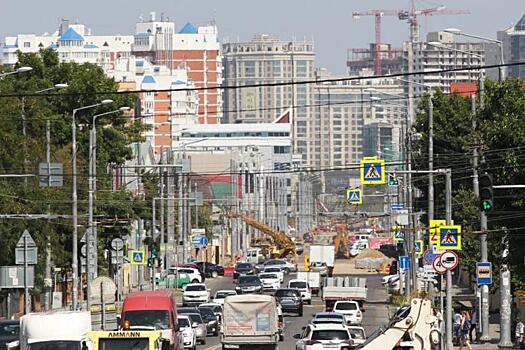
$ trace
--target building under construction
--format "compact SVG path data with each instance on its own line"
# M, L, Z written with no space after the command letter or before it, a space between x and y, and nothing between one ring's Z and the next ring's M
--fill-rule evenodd
M371 43L369 49L363 48L355 48L347 50L347 67L349 75L357 75L362 74L363 70L367 70L374 71L376 64L376 43ZM380 60L381 72L387 74L398 73L402 71L403 67L403 52L401 48L392 48L390 44L382 43L380 46Z

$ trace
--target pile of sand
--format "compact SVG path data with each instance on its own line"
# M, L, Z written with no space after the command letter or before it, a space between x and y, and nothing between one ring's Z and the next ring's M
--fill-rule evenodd
M374 258L382 258L389 259L384 254L374 249L363 249L357 256L355 259Z

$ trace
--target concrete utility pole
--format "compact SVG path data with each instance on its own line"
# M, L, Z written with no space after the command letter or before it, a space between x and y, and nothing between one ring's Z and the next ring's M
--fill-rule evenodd
M446 332L447 350L453 350L452 335L452 272L449 270L447 270L446 275ZM446 169L445 195L446 199L446 219L447 225L450 225L452 220L452 192L451 169Z
M428 163L429 173L428 178L429 182L428 187L428 218L429 222L434 219L434 195L433 172L432 174L433 168L433 155L434 151L433 146L433 139L434 135L433 126L434 121L433 120L433 104L432 95L430 95L429 102L429 112L428 121L429 125L428 132L429 141L428 150L429 153L428 158Z
M165 180L164 168L159 166L160 187L159 191L160 199L160 233L161 241L160 249L159 253L162 264L162 273L167 269L167 265L166 256L167 248L165 230L165 221L164 214L165 216L164 195L164 188L165 184L164 180ZM163 165L164 163L164 153L162 145L161 147L160 164Z
M500 270L500 296L501 300L500 315L500 340L498 344L498 348L513 348L513 344L511 340L511 304L512 300L511 291L511 274L508 266L509 244L509 234L505 227L504 229L505 234L501 242L504 248L502 255L502 259L503 261Z

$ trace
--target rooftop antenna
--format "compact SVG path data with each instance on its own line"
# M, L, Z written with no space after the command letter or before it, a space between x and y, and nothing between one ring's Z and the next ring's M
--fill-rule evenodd
M212 18L212 22L211 23L214 27L216 24L216 17L217 11L215 7L213 10Z

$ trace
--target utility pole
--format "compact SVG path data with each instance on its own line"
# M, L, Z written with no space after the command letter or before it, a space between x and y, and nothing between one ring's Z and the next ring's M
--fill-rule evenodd
M46 288L45 307L46 311L50 310L52 302L52 289L51 266L51 240L50 233L51 229L50 225L50 221L48 219L46 230L46 240L47 238L46 247L46 259L45 280ZM46 123L46 154L47 172L48 176L47 179L47 183L48 191L52 190L51 189L51 171L50 167L51 157L51 139L50 124L50 120L51 119L47 118ZM47 211L49 216L51 213L51 207L48 202Z
M164 180L165 180L164 168L159 166L160 188L160 231L161 242L160 247L160 257L162 264L162 272L166 271L167 263L166 256L167 248L164 223L166 222L164 216L165 212L164 201L164 188L165 184ZM161 147L160 164L163 165L164 163L164 151L162 145ZM164 247L164 249L161 248Z
M452 335L452 272L449 270L447 270L446 275L446 334L447 350L453 350ZM450 225L452 220L452 192L451 169L446 169L445 195L446 201L446 219L447 225Z
M508 266L509 244L509 234L507 229L503 227L505 234L501 242L504 248L502 255L502 264L500 270L500 296L501 300L500 315L500 340L498 344L498 348L513 348L513 344L511 341L511 304L512 300L511 291L511 273Z
M433 126L433 104L432 95L430 95L429 102L429 117L428 121L429 125L428 134L429 139L428 152L429 152L428 161L429 174L428 177L429 182L428 187L428 214L427 212L429 222L434 219L434 195L433 172L432 174L433 168L433 155L434 151L433 146L433 133L434 135Z

